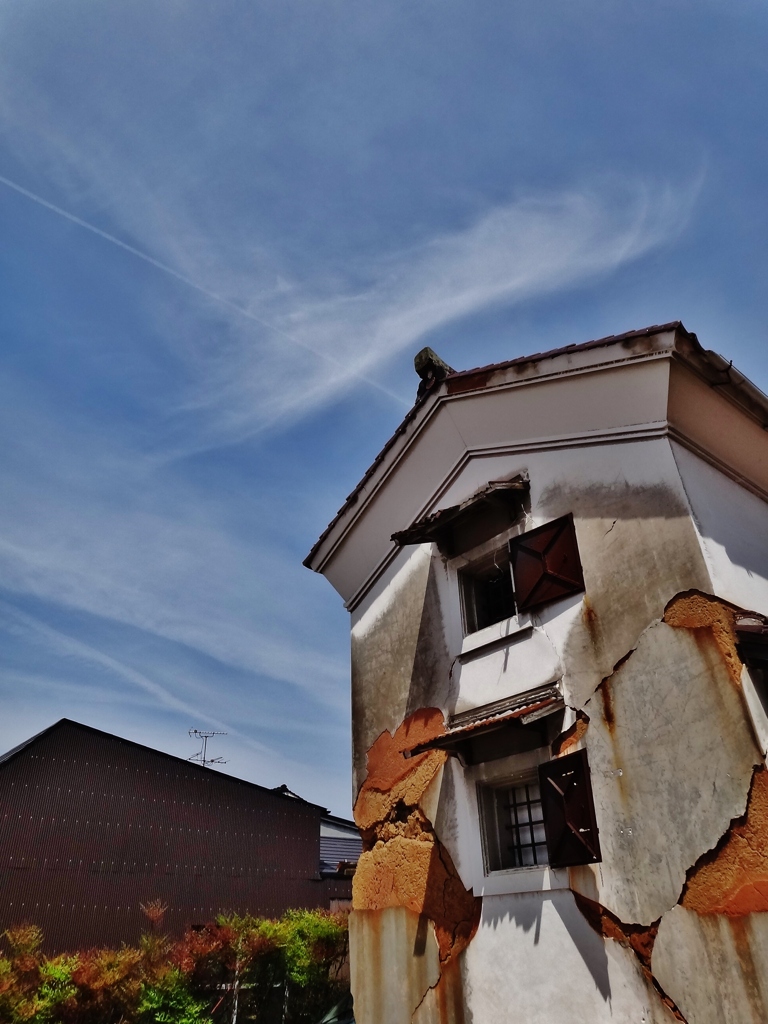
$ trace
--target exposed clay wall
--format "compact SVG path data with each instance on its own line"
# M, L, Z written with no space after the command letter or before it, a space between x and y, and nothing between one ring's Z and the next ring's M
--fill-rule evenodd
M436 834L432 823L446 753L434 750L405 760L402 752L443 732L443 716L439 709L426 708L413 713L394 733L382 732L367 754L367 776L355 802L355 817L363 835L364 847L353 882L353 986L358 1024L410 1021L419 1009L418 1021L462 1024L464 1000L461 989L459 959L474 934L479 919L480 901L464 886L448 852ZM381 986L392 987L385 995Z

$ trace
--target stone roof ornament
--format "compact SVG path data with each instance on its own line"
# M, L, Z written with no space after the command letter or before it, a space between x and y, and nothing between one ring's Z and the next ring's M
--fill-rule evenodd
M414 367L421 380L418 388L417 397L421 397L425 393L431 389L448 375L454 373L454 369L445 362L429 347L423 347L414 358Z

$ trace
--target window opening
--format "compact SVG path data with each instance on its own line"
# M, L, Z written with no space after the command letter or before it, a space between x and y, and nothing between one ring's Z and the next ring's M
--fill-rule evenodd
M478 800L482 829L486 872L547 865L557 868L599 862L601 855L586 751L580 751L539 764L537 771L504 781L478 786Z
M502 808L506 815L504 829L507 834L506 851L510 866L527 866L548 863L539 783L531 781L504 791L502 797Z
M511 575L508 551L501 549L459 571L459 575L463 601L465 632L472 633L509 618L515 614L514 590Z
M485 828L486 865L487 871L493 871L549 864L539 784L537 778L533 776L503 787L479 787Z

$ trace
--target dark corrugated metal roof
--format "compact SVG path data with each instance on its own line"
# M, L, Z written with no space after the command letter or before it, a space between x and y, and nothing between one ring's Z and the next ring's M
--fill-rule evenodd
M139 743L66 718L63 718L0 756L0 768L11 761L19 754L45 737L65 726L80 730L88 734L105 738L138 750L148 751L159 757L166 758L173 762L210 774L212 770L194 762ZM328 810L321 805L313 804L289 790L285 785L273 788L265 787L223 772L215 771L215 773L237 784L255 789L281 799L300 802L319 809L326 814Z
M321 837L320 842L320 855L321 861L331 864L336 864L341 861L356 863L362 853L362 840L359 838Z

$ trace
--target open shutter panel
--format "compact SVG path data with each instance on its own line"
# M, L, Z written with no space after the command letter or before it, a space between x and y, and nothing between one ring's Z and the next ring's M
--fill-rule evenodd
M538 770L549 863L554 867L561 867L600 862L601 856L587 754L585 750L581 750L540 765Z
M528 611L566 596L584 591L584 581L572 515L570 514L513 538L509 543L510 562L515 584L515 597L519 611Z

